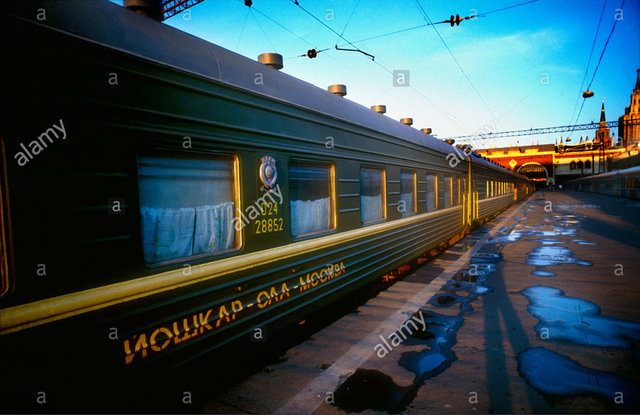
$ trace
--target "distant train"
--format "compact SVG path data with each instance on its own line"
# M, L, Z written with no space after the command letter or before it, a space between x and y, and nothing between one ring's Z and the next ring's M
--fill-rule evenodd
M45 1L4 4L2 48L8 58L3 86L6 122L2 126L1 236L0 367L16 384L68 372L84 373L87 379L110 372L128 373L169 369L233 345L248 342L252 328L269 327L270 334L299 321L435 247L456 241L476 223L485 221L535 190L530 180L351 101L195 37L105 1Z
M569 189L583 191L633 199L640 200L640 166L636 166L627 169L601 174L583 177L568 181L564 184Z

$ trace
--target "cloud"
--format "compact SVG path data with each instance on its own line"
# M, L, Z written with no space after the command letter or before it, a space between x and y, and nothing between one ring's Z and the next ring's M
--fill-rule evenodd
M469 41L461 42L462 37L445 39L459 62L472 62L476 64L493 63L510 63L515 59L526 62L531 65L537 65L548 56L556 53L561 50L566 42L561 31L549 27L535 31L522 31L506 35L496 36L486 36ZM431 62L451 62L451 57L445 49L427 58Z

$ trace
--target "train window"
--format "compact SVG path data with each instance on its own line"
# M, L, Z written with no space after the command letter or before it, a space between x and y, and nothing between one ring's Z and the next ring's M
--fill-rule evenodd
M0 138L0 168L2 169L0 172L0 296L7 294L10 290L9 259L9 251L10 247L8 246L10 235L9 227L10 223L8 215L8 210L5 206L4 202L5 196L2 189L6 189L6 168L4 163L5 159L5 152L4 141ZM5 216L7 216L7 219L5 223Z
M240 232L234 229L233 223L235 207L239 207L238 160L234 156L153 150L139 153L138 162L138 175L144 261L149 267L168 261L223 252L240 246Z
M291 232L294 237L309 235L333 230L336 226L335 209L335 170L332 164L291 161L289 165L289 181L291 216Z
M458 177L457 179L456 194L457 194L456 199L457 197L456 205L462 204L461 203L461 178Z
M368 168L361 168L360 175L361 218L362 223L366 223L382 219L386 217L386 184L385 171L382 169Z
M590 169L591 167L591 161L587 160L586 162L585 160L584 167L586 169Z
M486 181L486 198L489 198L490 196L490 181Z
M400 201L403 214L408 214L413 213L417 211L416 183L417 179L415 172L409 172L401 171L401 188Z
M426 175L426 181L427 191L426 195L427 211L432 211L437 209L437 203L438 199L437 194L438 194L437 185L437 175Z
M452 178L452 182L451 189L452 187L451 201L451 205L455 205L457 196L456 197L457 189L457 182L456 177L454 177Z
M453 201L453 197L452 178L451 176L445 176L444 179L444 207L446 208L451 206Z

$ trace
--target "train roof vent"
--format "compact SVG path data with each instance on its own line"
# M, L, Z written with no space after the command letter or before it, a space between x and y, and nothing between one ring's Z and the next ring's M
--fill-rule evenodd
M411 126L413 123L413 119L411 118L404 118L400 119L400 122L408 126Z
M376 112L380 114L382 114L386 113L386 106L384 105L373 105L375 106L371 106L371 109Z
M157 21L163 21L163 4L162 0L124 0L123 5L124 7L137 13L148 17L152 18Z
M426 134L430 134L432 133L432 129L430 128L422 128L421 131L422 132Z
M346 85L338 84L333 84L335 85L330 85L328 88L328 92L342 97L347 95L347 90Z
M283 59L282 55L275 53L263 53L258 56L258 62L275 69L279 70L283 68Z
M454 139L446 139L444 140L447 144L452 145L456 142L455 141Z

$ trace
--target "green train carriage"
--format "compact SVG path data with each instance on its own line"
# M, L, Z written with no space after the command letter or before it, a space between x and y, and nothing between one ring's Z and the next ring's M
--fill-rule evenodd
M14 5L2 13L3 43L12 60L4 89L9 106L3 128L2 227L2 295L0 299L0 340L3 346L2 365L19 385L33 383L33 373L50 374L54 382L60 370L81 373L148 373L170 369L234 344L247 343L252 327L280 330L327 306L425 252L467 233L473 223L487 220L534 189L528 180L364 107L217 46L107 2L42 2ZM38 20L37 10L46 9L46 21ZM459 163L449 163L453 153Z

